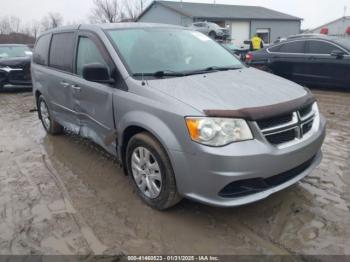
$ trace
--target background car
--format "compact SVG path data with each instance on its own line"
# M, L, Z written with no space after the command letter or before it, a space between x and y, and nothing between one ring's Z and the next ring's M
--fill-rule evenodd
M214 39L217 38L228 38L230 35L229 29L221 27L218 25L214 23L208 22L196 22L191 25L191 29L198 31L207 35Z
M229 42L225 42L221 43L224 48L225 48L231 53L237 56L240 60L245 61L246 56L249 51L249 48L235 46L233 43Z
M246 61L250 65L275 74L302 84L312 85L340 87L350 87L350 39L344 38L317 35L317 36L304 37L285 41L262 50L253 52L247 54Z
M26 45L12 44L0 44L0 89L6 85L19 86L32 86L31 78L30 67L32 52Z

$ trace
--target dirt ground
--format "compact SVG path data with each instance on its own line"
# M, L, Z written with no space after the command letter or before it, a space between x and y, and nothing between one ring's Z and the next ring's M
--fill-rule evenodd
M144 205L136 195L122 171L112 157L90 142L71 134L55 137L46 135L35 113L29 111L35 107L31 93L0 93L0 254L186 254L346 254L350 253L350 92L318 90L313 90L319 101L321 110L328 119L328 134L323 148L324 159L320 167L300 183L263 201L244 207L226 209L212 208L186 200L176 207L166 212L158 212Z

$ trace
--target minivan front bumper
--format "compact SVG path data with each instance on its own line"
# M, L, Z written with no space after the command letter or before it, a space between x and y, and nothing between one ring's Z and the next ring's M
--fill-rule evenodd
M238 143L234 143L225 147L218 148L196 145L196 152L191 154L177 151L171 151L170 155L176 176L178 190L180 194L187 198L214 206L223 207L230 207L243 205L255 202L265 198L276 192L280 191L296 183L312 172L320 163L322 158L321 148L325 137L326 129L326 120L321 116L320 126L319 130L306 140L286 148L280 149L271 145L265 141L258 139ZM230 188L230 186L236 184L248 189L240 194L235 194L223 196L222 192Z

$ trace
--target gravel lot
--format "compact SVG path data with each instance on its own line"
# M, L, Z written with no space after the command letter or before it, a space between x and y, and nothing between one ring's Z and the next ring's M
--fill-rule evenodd
M46 135L35 113L29 111L34 108L34 101L30 93L0 93L0 254L125 254L304 254L350 254L350 92L338 91L313 90L319 101L321 110L328 119L328 134L323 148L324 159L320 167L300 183L263 201L244 207L225 209L212 208L186 200L168 212L158 212L146 206L139 200L122 171L112 157L92 143L71 134L55 137Z

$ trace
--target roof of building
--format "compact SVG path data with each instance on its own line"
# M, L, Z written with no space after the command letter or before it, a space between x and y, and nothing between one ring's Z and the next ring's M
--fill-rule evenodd
M221 4L194 3L190 2L184 2L164 1L156 0L150 4L139 17L139 19L156 3L160 4L165 7L182 14L182 15L195 18L222 19L245 19L249 20L253 19L262 20L302 20L301 18L283 13L273 10L258 6L225 5Z
M349 21L350 23L350 16L345 16L340 18L339 18L333 21L327 23L321 26L315 28L309 31L316 31L326 27L332 24L342 21Z

